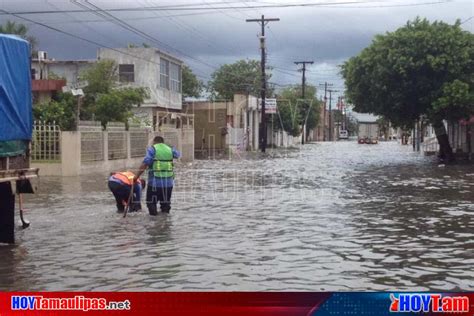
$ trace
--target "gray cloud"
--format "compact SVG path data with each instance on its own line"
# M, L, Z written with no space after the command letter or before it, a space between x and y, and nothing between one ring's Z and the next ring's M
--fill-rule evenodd
M308 83L315 84L326 81L334 82L338 87L343 85L336 66L368 45L375 34L391 31L417 16L441 20L452 23L457 19L465 20L473 15L473 5L471 1L458 0L440 4L394 7L382 7L388 5L425 4L427 0L409 0L373 1L368 4L356 4L348 6L271 9L246 9L245 6L273 3L309 3L309 0L246 1L239 10L223 11L208 11L204 14L183 11L135 12L115 12L115 16L180 51L164 48L185 60L202 79L207 79L214 69L203 63L217 65L247 58L259 58L258 24L245 22L245 18L258 18L262 13L269 17L279 17L282 21L269 24L266 29L269 65L280 69L274 71L273 80L281 84L300 83L300 73L296 72L295 60L308 59L316 61L308 73ZM26 17L108 46L117 47L125 46L130 43L139 44L148 41L91 13L72 13L68 14L24 15ZM41 26L30 25L32 34L38 38L41 50L47 50L50 56L60 59L80 59L95 58L97 46L47 29ZM9 11L79 9L69 1L49 0L28 1L24 0L0 0L0 8ZM216 0L198 1L184 0L176 2L140 1L124 0L120 2L112 2L104 0L90 0L96 5L105 8L163 5L195 2L196 4L211 7ZM0 24L9 19L21 21L10 16L0 15ZM462 25L472 32L474 19ZM222 0L221 6L231 5L229 0ZM188 58L179 52L195 57L195 59Z

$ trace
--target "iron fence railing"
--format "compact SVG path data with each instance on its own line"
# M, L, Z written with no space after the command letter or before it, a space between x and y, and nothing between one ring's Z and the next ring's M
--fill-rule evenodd
M59 126L54 121L50 123L39 121L35 121L33 126L33 130L31 148L31 160L35 162L57 162L61 161L61 130Z

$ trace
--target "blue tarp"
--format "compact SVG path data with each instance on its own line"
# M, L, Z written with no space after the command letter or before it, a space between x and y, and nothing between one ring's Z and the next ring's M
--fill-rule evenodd
M31 140L32 130L32 96L30 68L30 46L28 42L13 35L0 34L0 141L23 140Z

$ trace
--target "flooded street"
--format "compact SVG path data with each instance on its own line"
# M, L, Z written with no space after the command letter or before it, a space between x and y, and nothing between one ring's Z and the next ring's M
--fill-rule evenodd
M336 291L355 290L426 290L439 291L474 290L474 165L462 165L439 167L433 157L426 157L394 142L370 146L348 142L307 144L301 149L271 151L264 157L256 153L251 157L228 160L203 160L178 167L171 214L150 217L143 202L143 211L124 218L115 212L114 200L106 185L107 173L80 177L60 178L42 177L38 194L25 196L25 215L32 224L27 230L17 230L17 245L0 247L0 290L88 290L100 291L139 290L288 290Z

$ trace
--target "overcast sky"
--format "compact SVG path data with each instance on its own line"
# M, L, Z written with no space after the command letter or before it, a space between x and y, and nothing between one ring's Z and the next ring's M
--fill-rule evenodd
M384 1L362 0L317 1L309 0L267 0L251 1L213 0L180 0L176 1L138 0L85 0L0 0L0 9L9 12L23 12L20 16L0 15L0 25L7 20L16 20L29 25L31 32L39 41L39 49L47 51L50 57L58 59L93 59L96 55L97 46L19 18L21 17L38 22L110 47L123 47L130 43L139 44L145 42L158 47L184 60L202 80L207 81L210 75L219 65L247 58L260 58L258 35L260 28L257 23L246 23L245 19L258 18L263 14L267 17L278 17L281 21L268 24L266 28L268 55L268 65L274 67L272 81L281 85L301 83L301 76L293 62L297 60L314 60L314 65L308 67L307 83L317 85L326 81L334 84L334 88L343 90L343 82L338 74L338 65L368 45L375 34L392 31L417 16L453 23L457 18L464 22L463 27L472 32L474 24L472 0L394 0ZM113 23L107 18L93 13L68 12L40 14L31 11L84 10L74 1L84 5L94 5L101 9L118 9L146 7L160 7L159 10L129 11L112 11L112 15L159 41L159 45ZM267 7L288 4L314 4L310 6L280 7Z

